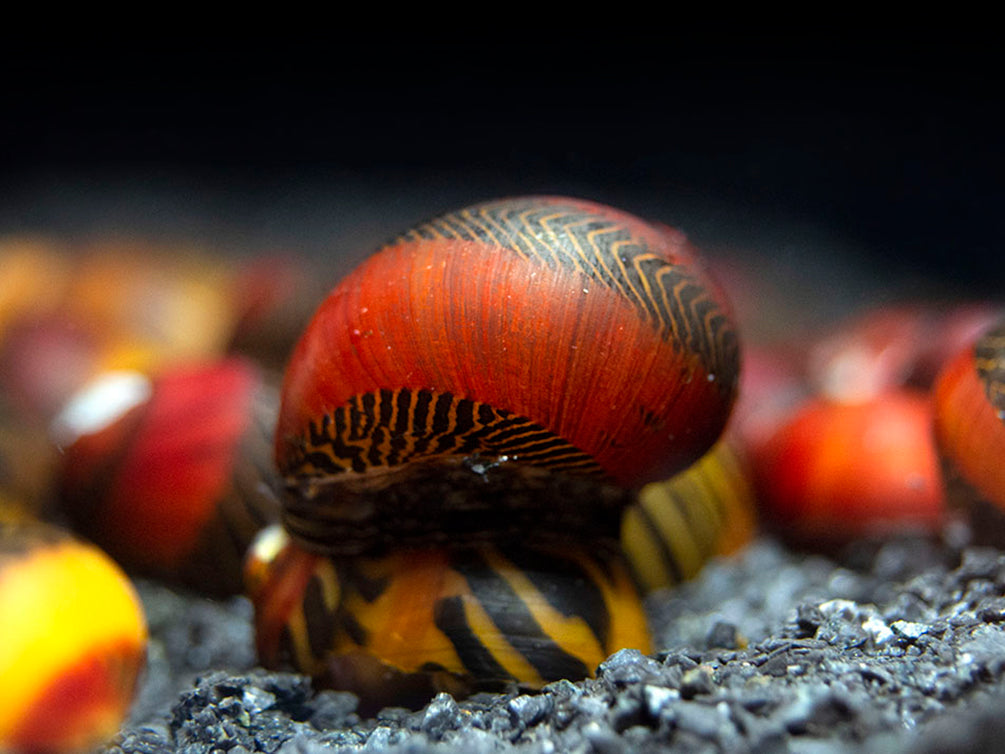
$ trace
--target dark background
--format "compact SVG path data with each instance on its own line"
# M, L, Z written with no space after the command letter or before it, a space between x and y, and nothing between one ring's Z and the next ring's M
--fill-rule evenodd
M0 84L0 232L32 230L73 233L105 229L215 236L232 245L326 248L328 241L370 243L427 214L501 193L555 191L589 196L682 225L701 243L749 243L770 256L776 238L788 263L798 263L800 255L847 249L882 279L920 278L999 297L1005 288L1002 248L1003 105L998 46L990 34L892 31L846 37L699 28L613 42L565 37L543 44L544 27L509 38L405 42L376 37L350 44L340 39L228 41L209 38L108 47L86 43L5 49Z

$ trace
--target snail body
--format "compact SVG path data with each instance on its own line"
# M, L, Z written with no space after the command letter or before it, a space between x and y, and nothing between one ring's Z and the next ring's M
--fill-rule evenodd
M609 654L626 646L649 652L649 638L642 606L625 564L616 552L608 553L589 546L553 548L505 548L489 545L460 548L403 549L378 557L340 559L305 551L276 527L263 531L250 552L247 567L249 591L256 608L256 634L261 661L270 667L292 666L338 688L350 688L369 704L421 702L438 690L461 694L512 686L535 689L553 680L587 678Z
M721 432L732 404L738 374L738 344L724 304L681 234L598 204L555 197L525 197L475 205L417 226L378 251L337 286L318 311L296 347L286 373L276 439L276 458L288 489L283 521L300 542L327 552L361 542L376 531L388 543L419 540L447 526L451 536L471 537L482 531L495 503L482 503L486 478L504 478L505 489L536 488L545 469L549 479L588 478L623 489L670 476L702 455ZM576 504L559 516L557 528L615 530L625 497L604 490L592 496L577 494ZM449 496L421 493L427 480L443 479L445 469L454 471ZM534 491L522 532L532 531L542 495ZM547 495L557 504L569 496ZM425 501L437 498L436 512Z
M72 537L60 530L25 518L5 520L0 499L0 643L0 751L85 751L110 739L127 714L145 659L147 633L142 608L130 583L118 566L99 550Z

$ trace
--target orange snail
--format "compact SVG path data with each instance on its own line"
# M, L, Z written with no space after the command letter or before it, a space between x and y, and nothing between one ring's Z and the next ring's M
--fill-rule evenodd
M946 365L937 381L935 389L935 416L936 438L947 467L951 484L951 497L958 506L969 513L975 539L1000 545L1005 539L1005 319L988 329Z
M937 420L944 434L956 434L952 441L944 436L942 446L959 444L977 408L962 406L963 393L958 388L969 363L974 396L979 395L973 356L959 358L954 377L942 379L933 411L932 382L952 354L1001 316L999 307L980 302L948 305L910 303L872 309L845 322L807 350L807 372L816 394L802 399L799 409L773 418L774 429L753 446L762 510L783 537L800 544L818 546L842 545L862 538L904 533L937 534L947 522L947 487L932 426ZM983 447L993 431L975 430L966 441L970 449L958 448L963 463L993 465Z
M681 234L596 203L557 197L521 197L472 206L418 225L382 248L340 283L323 303L294 350L285 376L275 453L285 485L282 519L289 535L267 531L252 549L246 570L263 658L277 662L281 653L306 672L344 676L335 682L366 692L391 677L449 689L512 682L532 687L559 677L583 677L613 648L649 645L641 607L617 541L621 515L644 484L669 477L703 455L721 433L735 397L739 349L727 307ZM568 651L575 664L551 661L570 626L589 627L598 607L630 618ZM383 641L388 630L414 651L406 657ZM533 614L520 628L506 623L505 615ZM463 606L460 623L442 617L456 603Z
M86 751L105 742L117 731L129 710L145 658L147 633L142 608L129 580L114 562L94 546L82 542L55 528L17 514L6 516L11 508L0 498L0 637L0 752Z

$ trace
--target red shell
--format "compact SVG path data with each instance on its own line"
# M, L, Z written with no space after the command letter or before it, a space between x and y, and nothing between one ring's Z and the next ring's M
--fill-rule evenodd
M325 301L295 349L286 375L276 445L279 470L290 476L319 474L306 457L305 446L322 431L324 418L367 392L403 390L447 394L525 418L589 456L605 474L627 487L665 477L699 457L719 435L732 405L738 372L738 348L726 308L712 284L693 263L694 252L680 236L622 212L588 202L554 197L531 197L497 201L461 210L416 227L379 251L342 282ZM390 425L391 442L402 439Z
M914 532L935 532L942 526L945 509L943 487L932 430L932 408L927 396L919 392L904 390L885 393L867 402L848 404L816 398L807 403L768 441L758 460L759 493L767 517L785 537L807 544L843 544L862 537Z
M261 526L271 518L268 497L258 489L266 462L259 458L251 483L242 482L236 474L239 464L254 463L254 449L253 404L261 382L257 371L246 361L234 358L208 364L177 366L148 382L149 395L102 426L82 433L65 447L62 483L62 499L74 524L126 567L188 583L210 591L235 592L240 590L243 549Z
M978 339L976 345L965 348L945 368L937 381L935 391L936 415L936 431L940 449L953 466L984 501L988 501L1005 514L1005 321Z

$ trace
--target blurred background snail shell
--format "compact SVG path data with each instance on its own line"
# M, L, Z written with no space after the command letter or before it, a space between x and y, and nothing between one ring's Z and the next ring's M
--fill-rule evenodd
M143 610L129 580L117 565L96 547L78 540L59 529L22 517L6 517L4 499L0 499L0 714L0 752L88 751L112 738L126 717L145 661L147 632Z
M738 344L726 304L682 234L599 204L557 197L521 197L478 204L416 226L376 252L334 289L306 329L287 367L276 439L276 458L289 490L284 500L284 524L304 544L315 549L353 552L384 544L495 535L507 521L520 538L564 536L583 528L583 539L616 535L627 489L668 477L700 457L719 436L732 407L738 376ZM550 495L539 491L561 478L596 480L592 485ZM495 481L508 492L507 519L492 518L498 502L484 492ZM544 496L555 518L546 526L541 519Z
M590 544L532 548L515 548L480 545L471 547L402 549L380 557L336 558L304 551L277 526L264 530L251 548L247 568L248 592L255 606L256 635L260 660L268 667L292 667L315 677L322 685L356 692L368 710L388 704L420 705L440 690L463 696L476 691L518 687L532 689L560 679L576 680L592 676L597 666L613 652L626 646L649 652L650 640L640 599L620 554Z
M760 450L756 471L759 505L766 523L792 544L830 550L859 540L909 534L936 534L945 522L945 493L932 426L932 404L927 393L914 389L889 390L863 402L845 403L818 396L810 398L782 423Z
M63 448L59 495L61 507L76 529L106 550L125 568L217 594L240 593L244 553L258 531L279 517L270 454L270 439L279 397L259 370L246 360L234 357L207 362L175 365L152 377L137 371L108 372L82 389L54 422L53 435Z
M973 535L979 541L1001 545L1005 540L1005 319L988 329L970 346L963 348L942 372L935 386L935 416L936 438L947 467L947 476L951 484L951 500L971 517Z

